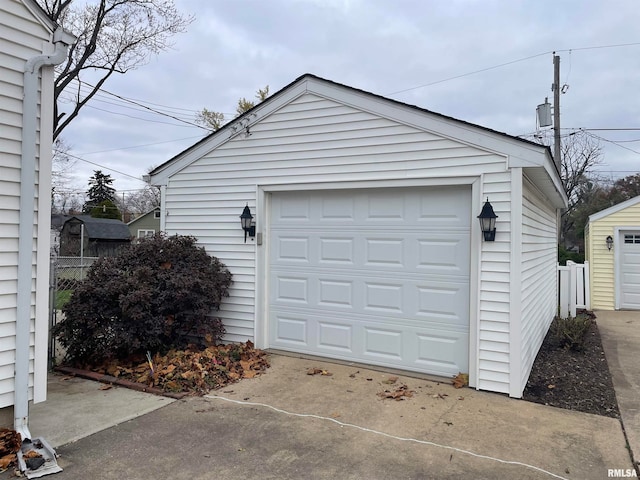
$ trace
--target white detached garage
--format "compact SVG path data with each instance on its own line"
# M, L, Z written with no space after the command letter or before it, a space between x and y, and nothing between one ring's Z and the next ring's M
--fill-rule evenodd
M536 144L306 74L242 116L154 170L148 180L162 189L162 229L169 234L194 234L209 253L221 259L234 275L234 285L221 311L229 341L254 341L257 346L446 376L469 372L471 387L521 396L537 352L557 308L556 264L557 212L567 204L549 149ZM487 197L497 215L495 241L484 241L477 218ZM255 220L256 236L245 240L238 218L247 204Z

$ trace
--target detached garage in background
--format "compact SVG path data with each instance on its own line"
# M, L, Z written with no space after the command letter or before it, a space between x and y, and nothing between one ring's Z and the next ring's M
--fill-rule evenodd
M625 309L640 310L640 195L590 216L585 231L585 248L586 258L589 262L591 304L593 309L612 310Z
M162 188L161 229L169 234L195 235L201 245L227 265L235 278L230 296L219 313L225 323L228 341L254 341L257 346L446 376L469 373L471 387L521 396L537 353L557 309L557 214L567 203L549 148L527 141L307 74L301 77L243 115L151 172L149 182ZM483 212L497 218L494 236L482 232L477 217ZM248 228L241 229L240 215Z

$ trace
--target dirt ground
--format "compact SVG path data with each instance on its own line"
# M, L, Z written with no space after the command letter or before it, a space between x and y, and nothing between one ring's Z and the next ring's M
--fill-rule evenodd
M550 331L547 335L535 361L531 374L523 395L524 400L562 408L616 418L619 418L619 411L610 373L603 349L596 318L586 335L584 351L575 351L560 347Z

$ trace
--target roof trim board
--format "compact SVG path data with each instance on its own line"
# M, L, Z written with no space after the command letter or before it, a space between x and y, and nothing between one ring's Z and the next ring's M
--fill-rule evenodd
M591 215L589 217L588 221L593 222L601 219L605 217L618 212L636 204L640 203L640 195L628 200Z

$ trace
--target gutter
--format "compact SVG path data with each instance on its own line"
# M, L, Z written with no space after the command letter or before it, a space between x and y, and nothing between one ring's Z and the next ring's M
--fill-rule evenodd
M15 345L14 416L14 429L21 434L23 439L31 437L28 427L29 391L29 366L32 286L33 280L32 275L35 253L34 249L35 223L35 200L36 188L35 179L37 148L38 122L39 78L41 67L59 65L67 58L69 45L75 42L75 37L58 27L53 33L54 52L50 55L37 55L27 60L24 75L23 122L22 127L20 183L17 301ZM38 212L41 218L47 212Z

